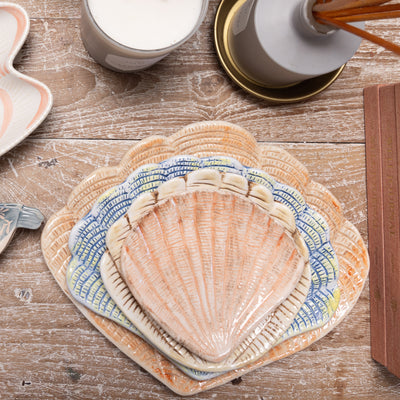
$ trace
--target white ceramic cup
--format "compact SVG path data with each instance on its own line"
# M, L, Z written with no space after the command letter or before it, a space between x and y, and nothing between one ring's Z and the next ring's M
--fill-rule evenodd
M208 0L129 0L82 0L81 9L81 34L82 40L89 54L100 64L110 69L121 72L131 72L147 68L164 58L172 51L184 43L196 32L204 18L208 5Z
M312 16L312 10L315 0L253 0L246 0L238 9L232 19L228 36L228 46L233 59L239 70L250 79L260 85L271 87L282 87L331 72L339 68L349 60L357 50L362 39L342 30L331 29L326 25L318 24ZM352 24L362 28L365 24L361 22Z

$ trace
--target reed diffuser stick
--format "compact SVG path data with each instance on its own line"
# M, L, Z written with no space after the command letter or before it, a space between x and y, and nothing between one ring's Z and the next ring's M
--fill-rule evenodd
M371 6L361 7L339 10L332 11L316 12L313 14L317 15L322 15L331 17L335 18L337 17L357 15L362 14L384 12L396 11L400 10L400 4L389 4L391 5Z
M336 20L344 22L355 22L362 21L375 20L386 19L399 18L400 16L400 10L398 11L384 12L372 13L353 15L344 16L335 18Z
M400 55L400 46L385 40L358 28L341 21L330 17L324 16L318 18L318 22L326 23L327 24L346 31L361 37L372 42L381 46L399 55Z
M344 9L361 7L370 6L377 6L382 4L387 3L392 0L333 0L328 3L318 3L314 5L313 10L317 12L342 10Z

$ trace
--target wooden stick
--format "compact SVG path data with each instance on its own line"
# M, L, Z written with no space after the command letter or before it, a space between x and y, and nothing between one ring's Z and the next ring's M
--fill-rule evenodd
M333 11L346 9L351 8L355 8L369 6L375 6L389 2L390 0L332 0L331 2L325 3L315 4L312 10L317 12L328 11Z
M315 12L315 14L322 15L335 18L338 17L354 15L383 12L387 12L400 10L400 4L392 4L390 5L372 6L364 7L360 7L333 11Z
M358 28L333 18L324 16L325 17L318 17L316 21L330 25L361 37L385 48L399 55L400 55L400 46L385 40Z
M395 11L379 13L371 13L355 15L352 15L334 18L337 20L344 22L350 22L365 21L374 20L389 19L396 18L400 17L400 9L399 11Z

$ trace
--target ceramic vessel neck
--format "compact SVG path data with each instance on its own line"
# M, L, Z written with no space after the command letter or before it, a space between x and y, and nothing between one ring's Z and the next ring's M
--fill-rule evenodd
M337 29L331 27L317 22L313 15L312 9L317 0L303 0L300 1L297 9L294 14L294 24L296 28L301 34L309 36L319 37L323 37L331 34L337 31Z

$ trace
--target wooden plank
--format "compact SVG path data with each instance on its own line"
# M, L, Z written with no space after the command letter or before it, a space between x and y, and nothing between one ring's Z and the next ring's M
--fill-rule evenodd
M269 140L275 142L353 142L360 143L364 142L362 88L377 82L400 81L400 70L397 66L398 59L384 52L377 59L370 57L374 49L368 42L347 65L342 75L329 89L306 102L285 106L272 106L246 93L231 82L221 67L215 54L212 38L213 17L217 3L213 1L201 30L192 39L164 60L148 70L132 74L120 74L104 69L91 59L82 45L79 30L79 21L66 19L39 19L32 21L31 32L27 43L22 50L18 70L41 80L49 86L54 95L54 106L48 118L31 137L37 138L140 139L155 133L170 134L192 122L208 120L224 120L241 125L255 134L257 140ZM393 35L400 32L393 27ZM385 74L385 69L390 69L390 75Z
M11 0L25 7L31 18L31 32L16 65L18 69L47 83L54 94L54 106L49 117L30 138L0 158L0 201L21 201L39 207L47 218L64 205L71 189L93 170L101 166L117 164L121 155L137 140L157 133L169 135L189 123L201 120L221 119L239 124L253 133L259 141L275 142L287 149L308 167L313 178L328 187L342 203L345 216L356 225L363 237L367 239L363 109L362 91L365 86L400 81L398 57L365 41L337 81L326 91L304 103L272 107L244 92L231 82L219 64L214 51L212 36L213 17L220 0L211 0L206 19L198 33L186 44L154 67L136 74L118 74L105 70L90 59L82 45L79 33L80 0ZM62 293L48 271L40 251L40 231L18 230L14 240L0 258L0 399L173 399L178 398L128 359L91 326ZM381 366L370 359L369 334L369 290L364 290L353 312L334 331L305 351L244 376L242 380L193 397L197 399L315 399L400 399L400 381ZM367 23L370 32L389 40L400 35L400 19Z
M384 365L387 365L386 348L386 326L385 303L385 287L383 221L383 203L381 137L380 110L379 97L379 86L375 86L364 89L364 110L366 145L366 162L367 184L368 208L368 230L370 262L370 304L371 326L371 354L374 359Z
M387 172L383 171L389 181L388 186L384 191L384 198L388 197L384 204L387 209L387 232L385 232L385 240L389 241L388 245L385 245L385 259L386 265L385 269L386 283L385 287L386 308L387 364L388 370L400 378L400 291L400 218L400 91L398 85L393 85L391 96L391 107L383 111L390 115L391 122L385 131L390 138L386 139L388 148L386 152L388 168ZM382 139L385 140L385 133Z
M18 4L25 8L28 14L31 19L56 18L61 18L65 19L78 18L80 17L80 0L71 0L67 2L60 0L43 0L39 1L35 0L10 0L10 2Z
M28 205L39 207L47 218L64 206L71 191L82 179L96 169L105 166L112 166L118 164L125 153L137 141L127 140L86 140L64 139L53 140L28 138L15 148L0 158L0 176L2 201L7 202L18 201ZM287 150L307 166L311 177L325 186L342 202L344 213L366 237L365 163L364 156L365 149L363 144L316 144L294 143L278 143L278 145ZM14 252L13 256L18 258L18 253Z
M385 314L384 319L385 326L382 333L385 337L385 345L386 355L384 364L387 368L391 362L388 358L393 357L390 353L395 352L390 338L393 333L394 324L391 314L391 305L392 292L390 280L394 272L394 263L399 259L398 250L398 235L396 226L398 219L396 210L398 201L397 172L396 160L397 156L395 109L395 94L393 85L379 87L379 102L382 148L382 175L383 183L382 187L383 197L383 218L384 230L383 234L384 246L384 266L383 270L385 278L383 289L384 300L383 301Z
M382 164L383 220L384 230L383 234L384 246L384 274L385 278L384 289L384 305L385 315L384 319L385 327L381 333L385 336L386 344L386 357L384 365L393 373L400 376L400 355L398 351L400 328L400 323L398 305L400 305L400 296L399 287L400 281L399 264L400 260L399 189L398 163L399 157L397 143L396 108L395 89L393 85L387 85L379 88L379 103L382 146Z

